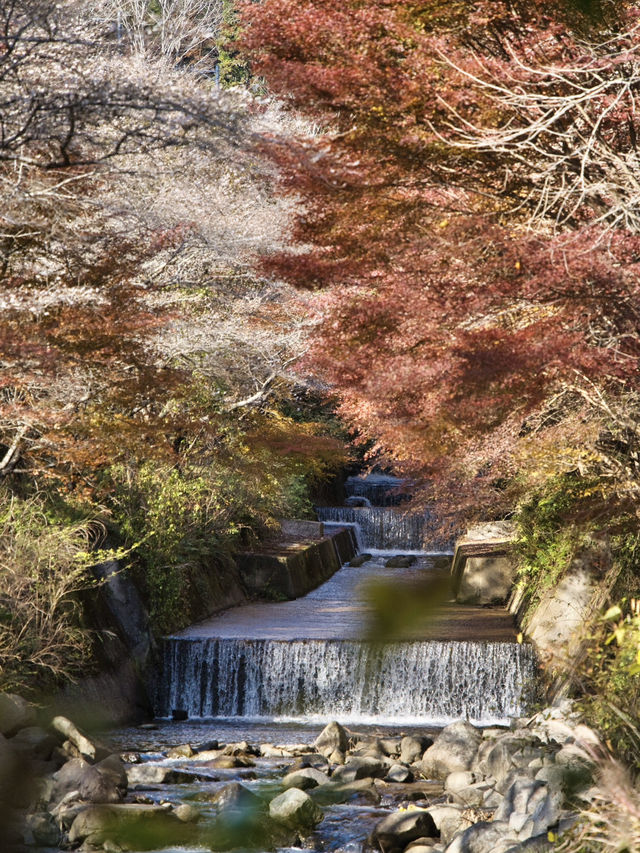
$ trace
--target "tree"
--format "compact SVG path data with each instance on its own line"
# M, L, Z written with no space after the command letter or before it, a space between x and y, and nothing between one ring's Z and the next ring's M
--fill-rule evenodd
M310 250L265 258L265 265L302 288L329 287L326 318L315 341L314 362L340 393L340 411L360 435L377 440L376 450L427 479L436 477L456 503L464 503L463 484L469 485L474 503L508 505L497 486L517 470L516 449L531 431L553 426L558 441L557 395L568 401L565 439L576 451L568 454L574 467L586 434L576 427L589 403L589 382L608 395L633 392L638 382L638 236L636 226L636 10L630 5L591 7L589 14L569 3L429 4L428 9L398 3L269 0L244 6L245 42L256 66L277 93L325 124L325 137L319 144L302 140L295 150L273 154L287 170L289 189L303 194L306 206L296 225L296 241Z

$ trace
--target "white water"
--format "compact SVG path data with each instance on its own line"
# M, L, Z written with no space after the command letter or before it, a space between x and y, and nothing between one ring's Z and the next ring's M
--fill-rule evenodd
M417 551L425 548L428 518L425 514L414 514L392 507L318 507L316 511L320 521L353 524L358 526L363 549L368 551L372 549L392 550L396 553L406 553L405 549Z
M334 719L352 723L379 723L441 725L462 717L479 724L500 723L522 712L521 697L523 686L534 678L534 661L530 648L514 643L467 642L407 642L376 645L350 640L291 640L212 638L176 638L164 642L163 678L157 696L157 715L169 716L174 708L184 709L194 718L237 717L256 719L323 721Z

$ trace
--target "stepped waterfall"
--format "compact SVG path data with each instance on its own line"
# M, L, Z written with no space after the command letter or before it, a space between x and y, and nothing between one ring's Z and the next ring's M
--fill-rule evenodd
M385 556L377 553L359 569L345 565L330 580L305 597L294 601L245 604L164 640L161 652L162 670L156 688L156 714L168 718L178 708L193 718L240 718L250 720L293 720L319 722L333 720L364 724L441 725L463 717L477 724L499 723L522 713L523 694L535 681L535 660L530 646L517 644L511 635L498 641L474 638L473 628L461 637L459 625L471 611L453 614L457 633L444 628L436 638L373 643L362 640L368 608L361 589L370 578L384 578L394 584L427 576L436 570L436 552L423 552L426 517L399 511L385 494L389 479L368 492L361 482L356 485L360 494L388 505L365 507L331 507L319 509L319 518L331 524L357 525L363 550L402 553L420 552L415 565L404 572L385 567Z

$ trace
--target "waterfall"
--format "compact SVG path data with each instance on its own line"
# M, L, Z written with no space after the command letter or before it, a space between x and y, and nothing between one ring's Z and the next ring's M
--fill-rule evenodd
M428 517L424 514L408 513L392 507L318 507L316 510L320 521L357 524L360 530L360 539L365 550L371 549L396 550L403 551L424 549L427 532Z
M364 476L349 476L345 482L345 491L348 497L361 497L367 499L372 506L391 506L396 505L407 499L408 495L400 493L399 489L406 481L389 475L375 474Z
M350 723L442 724L464 717L476 723L495 724L522 713L521 700L523 686L534 681L535 663L530 647L513 643L461 642L406 642L375 645L349 640L245 640L214 638L168 638L163 645L163 678L158 680L157 715L166 717L177 707L198 718L235 717L262 719L302 718L317 721L336 719Z

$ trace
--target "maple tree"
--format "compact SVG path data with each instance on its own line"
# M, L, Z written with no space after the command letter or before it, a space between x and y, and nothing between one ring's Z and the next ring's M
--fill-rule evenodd
M552 429L561 471L602 460L595 445L606 412L596 402L636 390L640 339L638 327L637 122L635 99L640 79L637 7L632 4L504 3L499 1L422 4L268 0L243 4L244 42L256 67L279 95L323 124L325 136L272 154L287 172L286 188L303 196L306 206L296 225L297 251L266 256L264 266L304 288L328 288L325 319L315 340L313 363L340 392L340 412L359 435L376 441L374 452L397 461L399 468L445 485L450 505L462 503L465 482L485 514L506 503L496 485L522 465L528 435Z

